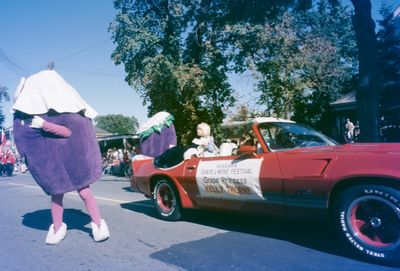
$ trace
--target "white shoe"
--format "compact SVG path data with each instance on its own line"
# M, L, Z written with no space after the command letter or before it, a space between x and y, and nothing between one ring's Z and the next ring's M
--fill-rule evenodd
M105 240L109 238L110 235L107 224L106 223L102 218L101 221L100 227L96 224L93 222L91 222L92 233L94 241L96 242L100 242Z
M46 244L53 245L54 245L60 242L65 238L67 231L67 227L65 223L62 223L61 227L59 228L57 232L54 232L54 226L52 223L51 225L48 232L46 239Z

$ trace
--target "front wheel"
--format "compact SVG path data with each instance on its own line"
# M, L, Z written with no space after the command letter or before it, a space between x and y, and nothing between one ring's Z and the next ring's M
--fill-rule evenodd
M156 182L153 192L153 198L157 212L162 219L170 221L175 221L181 219L181 212L178 193L176 189L171 182L167 180L162 179Z
M347 189L340 194L335 205L334 221L339 233L345 244L348 247L360 254L365 258L372 261L390 264L395 263L400 263L400 191L390 187L379 185L359 185Z

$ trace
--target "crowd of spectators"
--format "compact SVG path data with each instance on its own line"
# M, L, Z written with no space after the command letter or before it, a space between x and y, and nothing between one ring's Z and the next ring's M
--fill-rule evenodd
M130 168L131 159L135 154L134 148L130 148L118 149L115 147L111 149L108 149L103 158L103 175L125 176L130 174L126 172L129 166Z
M0 175L3 176L12 176L14 169L15 162L16 162L15 156L9 149L2 152L0 156Z
M3 145L0 146L0 176L6 176L8 177L13 176L14 173L26 173L28 170L24 162L15 148L15 146L11 146L11 142L7 140L7 143Z

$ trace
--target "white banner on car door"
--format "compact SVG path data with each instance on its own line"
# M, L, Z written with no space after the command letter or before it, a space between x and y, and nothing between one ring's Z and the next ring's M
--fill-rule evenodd
M263 198L260 186L260 171L262 159L244 159L242 160L223 160L201 161L199 163L196 175L196 181L201 197L208 198L216 198L234 200L254 200Z

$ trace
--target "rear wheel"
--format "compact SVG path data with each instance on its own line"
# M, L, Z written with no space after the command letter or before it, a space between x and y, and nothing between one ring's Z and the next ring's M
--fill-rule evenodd
M158 180L154 188L153 194L153 198L157 212L162 219L170 221L175 221L181 219L181 210L178 193L174 185L170 181L163 179Z
M380 185L359 185L347 189L339 196L335 206L335 211L334 218L336 226L344 242L348 247L370 260L387 263L399 263L400 259L400 191L396 189Z

